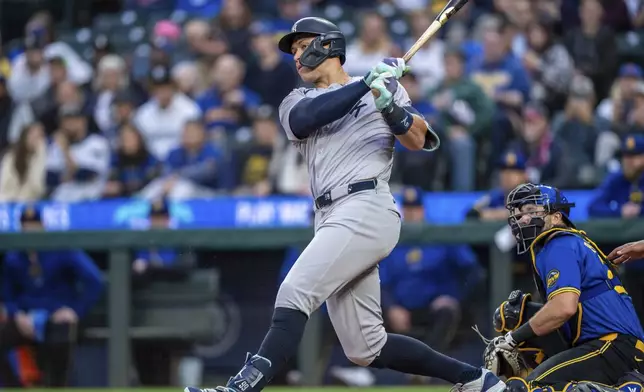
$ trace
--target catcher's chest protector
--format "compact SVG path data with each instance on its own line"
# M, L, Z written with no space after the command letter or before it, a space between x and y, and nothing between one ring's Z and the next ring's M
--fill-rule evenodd
M544 232L537 237L530 248L530 252L532 263L533 278L538 291L544 302L547 302L546 277L541 277L538 272L536 265L536 256L547 244L549 240L559 235L571 235L579 238L596 253L600 261L608 267L612 274L612 279L606 279L605 284L597 290L596 288L586 289L582 290L579 299L578 310L574 316L565 324L556 331L569 347L575 346L581 334L582 303L587 300L606 290L612 289L617 285L621 285L617 272L612 264L606 260L605 256L595 243L588 238L584 232L572 229L554 228Z

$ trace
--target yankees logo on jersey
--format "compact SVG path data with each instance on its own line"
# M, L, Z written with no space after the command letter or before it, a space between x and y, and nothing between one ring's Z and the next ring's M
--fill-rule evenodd
M315 88L311 89L301 88L294 90L284 99L279 109L280 119L289 140L295 143L307 163L311 180L311 189L314 195L319 194L342 185L368 178L377 178L387 182L390 178L393 161L393 149L395 138L376 106L372 94L368 93L354 105L352 109L342 118L319 129L305 140L298 139L291 130L289 119L290 112L297 103L306 98L313 98L325 93L341 88L341 84L333 84L327 88ZM410 106L411 102L406 90L399 85L394 98L396 103L401 106ZM352 78L351 83L359 82L362 78Z

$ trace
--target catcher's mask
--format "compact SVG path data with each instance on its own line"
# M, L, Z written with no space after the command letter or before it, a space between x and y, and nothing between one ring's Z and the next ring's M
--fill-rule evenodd
M570 209L576 205L570 202L558 189L550 186L527 183L518 186L509 193L506 202L506 207L510 213L508 222L517 241L517 253L520 254L527 252L534 241L544 229L546 216L559 212L569 227L575 227L569 217Z

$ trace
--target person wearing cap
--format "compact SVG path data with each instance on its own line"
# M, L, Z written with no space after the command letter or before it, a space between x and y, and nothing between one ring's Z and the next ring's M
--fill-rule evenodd
M78 108L72 107L62 107L59 113L60 117L60 128L53 136L53 142L48 149L46 167L47 171L46 184L51 193L52 199L58 201L72 202L84 200L94 200L101 196L109 175L110 155L109 143L105 137L99 134L89 132L87 116Z
M451 189L457 191L470 191L474 189L475 181L476 140L482 140L491 125L495 110L494 103L475 82L465 75L465 59L464 54L460 48L447 48L444 58L446 77L430 94L430 99L438 113L436 120L440 129L444 129L447 134L450 162L450 177Z
M11 96L17 103L30 102L45 92L51 83L48 65L44 56L44 50L45 44L39 36L28 36L25 40L25 61L21 62L15 62L10 76L8 79L7 86Z
M181 268L193 266L195 260L190 252L186 252L182 253L173 248L161 247L151 247L146 249L141 249L136 251L134 261L132 265L133 271L138 278L152 274L162 275L174 269L178 272ZM149 219L150 228L154 230L162 230L171 228L171 216L169 202L165 198L161 198L152 201L150 206Z
M622 165L621 169L608 175L602 184L597 188L588 208L589 216L595 218L613 218L632 219L644 216L644 135L634 134L624 138L621 151L622 157Z
M481 280L482 275L476 256L468 245L398 245L387 258L380 263L380 273L383 310L385 321L394 333L411 334L414 326L424 326L423 340L429 345L442 352L447 348L454 337L460 322L462 303ZM422 189L414 187L405 187L402 193L402 210L406 226L425 225L425 214Z
M629 112L633 104L635 90L635 86L644 79L644 71L638 64L632 63L625 63L619 69L617 78L613 84L609 97L604 98L599 105L596 110L598 116L614 124L623 124L627 122Z
M292 64L280 51L275 43L276 31L275 27L267 21L257 21L251 25L250 29L252 36L251 47L255 57L254 61L250 63L245 82L249 89L256 92L259 96L262 102L278 108L282 99L290 93L298 85L298 75Z
M244 124L244 120L249 117L248 111L256 108L262 103L259 95L243 84L246 74L246 66L242 59L232 54L224 54L214 62L210 71L212 76L212 83L211 88L197 98L197 102L204 115L205 122L209 131L223 131L232 132Z
M267 196L273 192L275 171L278 167L279 151L276 151L280 141L279 135L280 131L276 118L276 113L270 106L264 105L259 108L254 115L252 123L253 139L242 145L235 152L233 160L237 166L235 171L237 176L235 183L237 187L237 192L241 194L251 194L257 196Z
M505 206L506 197L510 191L520 184L527 182L526 161L525 156L513 151L508 151L498 161L496 166L499 171L499 186L486 194L477 201L467 214L467 218L485 221L495 221L506 220L508 217L508 212Z
M160 161L165 160L171 150L179 146L184 125L189 121L201 118L201 111L196 103L191 99L178 91L171 77L169 68L164 66L155 66L149 73L151 93L150 99L139 108L134 117L134 122L142 134L151 153Z
M38 363L43 365L42 369L37 369L42 376L38 383L50 387L63 387L67 384L73 350L76 341L78 321L83 319L99 299L103 291L104 285L101 273L88 255L80 250L48 251L27 251L9 251L5 255L2 277L3 299L9 321L0 327L0 354L5 355L18 347L29 346L36 348ZM27 205L21 213L22 231L43 231L42 213L36 206ZM15 383L20 385L25 368L21 367L26 362L19 362L14 369Z

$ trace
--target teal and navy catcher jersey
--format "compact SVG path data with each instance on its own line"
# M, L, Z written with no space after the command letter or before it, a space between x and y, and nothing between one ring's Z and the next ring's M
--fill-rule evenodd
M613 333L631 335L639 339L644 339L644 334L630 297L613 271L608 265L605 257L593 242L586 237L582 231L554 229L543 233L534 242L535 246L543 245L533 256L534 267L548 300L561 293L572 292L579 294L580 298L577 315L570 320L567 328L562 328L572 346Z

